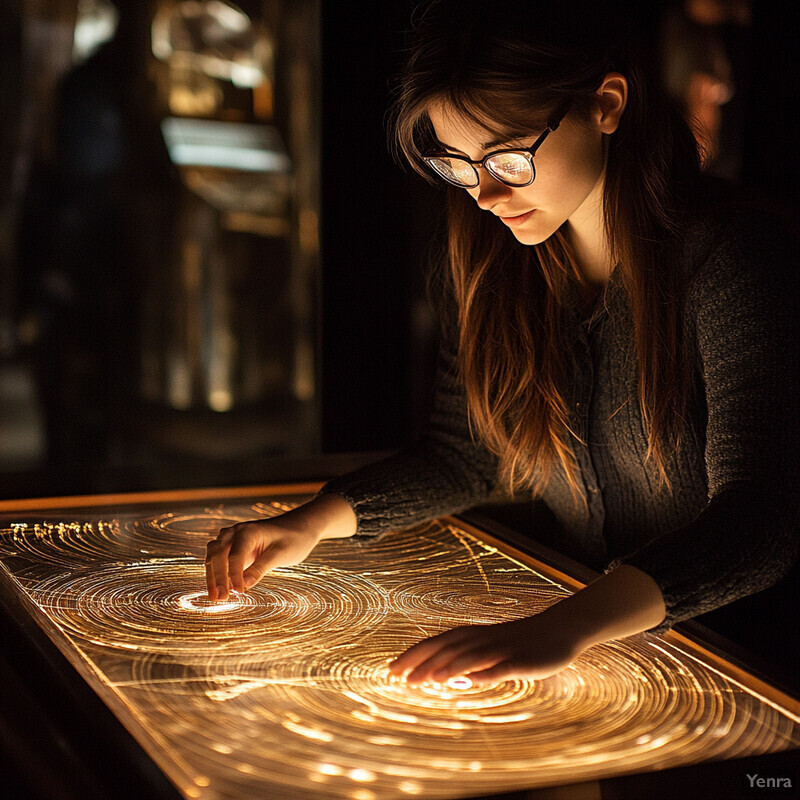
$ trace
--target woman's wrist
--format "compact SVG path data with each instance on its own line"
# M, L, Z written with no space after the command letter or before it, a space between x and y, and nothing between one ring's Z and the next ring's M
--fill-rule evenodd
M545 612L554 624L563 625L569 637L581 651L595 644L632 635L658 626L666 617L666 609L661 591L653 579L645 573L630 565L622 565L613 571L602 576L580 591L551 607Z
M356 534L357 520L355 513L350 505L342 496L335 494L320 494L308 502L287 513L292 517L293 522L314 533L319 541L337 538L347 538Z

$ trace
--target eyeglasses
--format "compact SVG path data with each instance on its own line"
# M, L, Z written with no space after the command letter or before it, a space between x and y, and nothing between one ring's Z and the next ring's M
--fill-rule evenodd
M464 156L452 155L437 155L423 156L423 160L441 177L450 184L463 188L475 188L481 183L477 167L485 168L496 180L513 187L523 187L532 184L537 174L533 159L537 151L549 134L556 130L569 110L569 105L551 119L543 132L536 140L530 148L521 148L503 149L491 152L478 161L473 161Z

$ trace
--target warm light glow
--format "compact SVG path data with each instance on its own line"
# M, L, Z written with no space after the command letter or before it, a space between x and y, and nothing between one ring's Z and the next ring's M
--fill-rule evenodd
M168 61L171 66L232 82L236 86L244 88L258 87L265 79L272 60L272 42L253 26L248 16L234 5L220 0L188 0L177 4L167 4L159 10L153 21L151 30L152 52L160 60Z
M661 636L642 635L591 649L560 674L542 681L514 680L477 686L467 675L411 687L388 671L393 657L419 639L459 625L497 622L544 609L569 591L545 573L503 554L458 525L435 523L417 531L394 534L363 548L349 541L326 541L303 565L275 570L253 589L223 601L208 601L204 586L203 546L222 526L291 508L291 497L271 502L109 516L91 515L8 522L0 533L0 557L21 593L47 618L62 650L101 695L113 694L137 721L138 741L187 797L276 797L299 800L310 797L373 800L389 797L457 797L592 780L607 776L800 746L800 721L796 714L744 687L739 681Z
M210 600L205 592L193 592L177 599L178 606L187 611L206 614L216 614L231 611L237 608L240 604L240 595L235 592L231 592L231 597L228 601Z

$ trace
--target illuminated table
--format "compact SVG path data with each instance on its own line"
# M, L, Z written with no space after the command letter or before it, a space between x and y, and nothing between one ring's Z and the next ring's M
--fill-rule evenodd
M782 751L800 746L800 703L677 633L660 636L645 634L593 648L551 679L472 687L467 679L410 688L388 673L387 662L415 641L458 625L499 622L542 610L581 584L486 532L456 519L441 520L364 544L346 539L322 543L304 564L272 572L248 593L218 604L205 601L203 558L206 541L231 522L278 514L304 500L316 487L306 486L30 503L0 517L0 580L3 596L36 623L185 798L202 798L453 798L580 782L695 763Z

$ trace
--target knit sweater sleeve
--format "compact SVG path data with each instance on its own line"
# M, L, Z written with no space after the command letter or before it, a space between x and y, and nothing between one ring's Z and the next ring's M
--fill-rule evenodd
M785 231L772 222L754 222L751 218L726 227L692 284L687 304L689 320L694 326L706 397L707 415L705 454L709 503L691 524L658 538L624 560L648 573L662 589L668 615L659 630L768 587L788 572L798 553L798 496L800 484L800 433L797 406L800 372L798 360L798 324L800 305L792 268L797 253L791 251Z
M358 524L356 537L372 537L438 516L457 512L487 500L492 495L496 482L497 458L472 438L467 416L465 392L457 374L454 326L442 338L433 408L426 429L416 442L392 456L330 481L323 487L322 492L339 494L347 500L355 511Z

